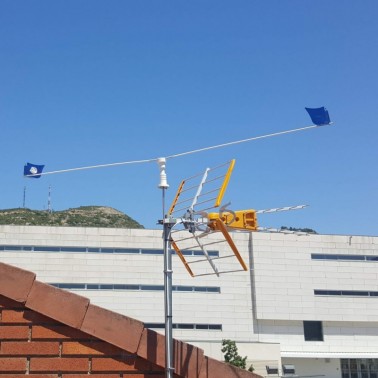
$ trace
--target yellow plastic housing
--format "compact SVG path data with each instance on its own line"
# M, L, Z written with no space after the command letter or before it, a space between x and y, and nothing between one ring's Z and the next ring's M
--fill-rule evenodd
M229 228L237 229L242 230L247 230L256 231L258 227L256 211L252 209L248 210L243 210L232 212L224 212L220 214L218 213L209 213L208 216L209 223L209 227L215 230L214 227L216 227L218 223L212 222L219 219ZM218 231L222 230L216 229Z

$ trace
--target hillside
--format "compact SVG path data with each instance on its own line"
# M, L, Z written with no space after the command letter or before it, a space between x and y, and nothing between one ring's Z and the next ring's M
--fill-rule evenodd
M50 213L46 211L34 210L23 208L0 210L0 225L27 225L50 226L65 226L88 227L124 228L145 228L127 215L113 208L101 206L82 206L77 208L73 208L61 211L55 211Z

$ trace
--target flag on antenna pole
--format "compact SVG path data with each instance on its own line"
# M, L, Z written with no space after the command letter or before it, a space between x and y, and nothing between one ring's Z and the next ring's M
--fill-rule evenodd
M312 121L315 125L320 126L328 125L331 123L328 111L325 107L315 108L307 108L308 107L305 108L311 118Z
M41 174L44 168L44 165L39 165L30 163L26 163L24 167L24 175L25 177L36 178L40 178L41 176Z

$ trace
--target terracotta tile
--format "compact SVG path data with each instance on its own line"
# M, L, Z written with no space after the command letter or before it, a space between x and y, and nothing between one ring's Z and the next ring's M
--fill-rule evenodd
M24 303L28 296L36 276L34 273L15 267L2 263L0 263L0 294L18 302Z
M153 330L145 328L143 331L142 336L137 352L139 356L161 367L165 367L165 337Z
M190 344L182 342L178 340L174 340L174 363L175 371L178 375L187 377L188 378L198 378L204 358L204 351L201 349Z
M144 326L142 322L93 305L89 305L88 309L81 328L82 331L115 345L131 353L136 353L141 337Z
M21 302L17 302L2 295L0 295L0 310L1 308L16 309L22 309L24 308L24 304Z
M89 304L89 299L51 286L41 282L35 281L31 289L27 300L25 306L42 314L75 328L80 328Z
M218 377L227 378L261 378L261 376L255 374L247 371L216 360L205 356L201 369L200 373L199 378L220 378Z

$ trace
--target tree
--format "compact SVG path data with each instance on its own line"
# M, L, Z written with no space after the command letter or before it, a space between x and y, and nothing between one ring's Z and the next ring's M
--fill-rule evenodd
M244 369L246 369L246 364L247 356L243 357L241 357L238 353L238 349L236 345L235 341L234 341L227 339L223 339L222 342L222 348L221 350L224 355L225 362L231 365Z

